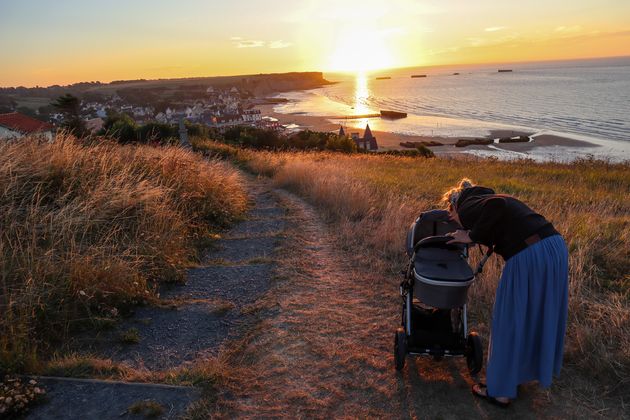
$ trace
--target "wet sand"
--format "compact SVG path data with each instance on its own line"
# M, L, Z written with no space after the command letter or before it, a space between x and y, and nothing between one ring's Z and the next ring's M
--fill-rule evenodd
M460 139L470 139L475 137L448 137L413 135L409 135L372 130L373 134L377 139L380 150L406 150L399 143L404 142L438 141L445 146L430 147L436 154L445 154L460 153L472 150L492 150L487 146L473 146L457 148L453 145ZM504 143L492 145L505 150L525 153L537 147L547 147L556 146L560 147L583 148L592 147L596 145L587 142L559 136L547 134L536 135L532 132L527 132L507 130L492 130L486 138L510 137L524 135L533 135L534 142L524 143ZM313 116L300 113L290 114L275 113L273 104L266 104L255 107L261 110L262 115L276 118L282 125L295 124L301 128L316 131L330 132L339 130L340 125L329 121L335 116ZM346 134L357 132L362 136L364 129L346 128Z

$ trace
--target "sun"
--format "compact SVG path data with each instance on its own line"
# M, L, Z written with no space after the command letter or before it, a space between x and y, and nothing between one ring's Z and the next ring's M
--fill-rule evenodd
M344 31L338 36L335 43L336 47L333 53L329 58L328 67L328 71L353 72L363 72L387 68L395 67L395 61L390 49L387 44L387 39L380 31L371 31L368 29L353 29Z

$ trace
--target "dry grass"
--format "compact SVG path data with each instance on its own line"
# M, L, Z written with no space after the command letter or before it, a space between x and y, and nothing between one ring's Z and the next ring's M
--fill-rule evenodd
M395 276L403 263L404 238L409 225L420 212L437 206L442 193L465 175L480 184L491 186L499 192L515 195L549 218L566 239L570 250L570 316L566 349L567 361L600 381L613 385L609 390L618 390L630 381L630 288L628 284L630 267L630 164L612 164L587 160L572 164L534 163L530 161L508 162L472 159L419 159L387 156L347 155L328 153L274 153L238 151L231 156L246 163L252 171L273 176L278 185L302 195L318 206L328 218L337 224L345 248L365 253L382 270ZM502 264L498 256L489 262L481 279L472 290L473 315L480 324L487 324ZM479 255L475 252L471 261L475 263Z
M61 134L53 144L42 144L33 139L0 145L0 301L0 369L22 369L36 364L38 350L45 350L46 343L64 338L72 321L95 317L104 313L116 313L116 308L151 297L154 281L178 280L181 276L183 267L195 258L195 242L206 238L209 230L221 228L242 214L246 206L246 196L239 173L223 162L205 160L196 154L176 148L160 148L145 146L122 146L107 142L91 145L83 144Z

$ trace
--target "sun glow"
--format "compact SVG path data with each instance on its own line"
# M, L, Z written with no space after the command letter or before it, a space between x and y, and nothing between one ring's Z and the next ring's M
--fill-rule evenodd
M395 67L396 63L391 51L387 45L387 33L383 32L359 29L343 31L336 41L336 49L329 59L328 67L328 71L356 72L363 72L387 68Z
M367 105L367 101L370 95L368 85L367 76L365 72L359 72L356 76L355 89L355 93L354 114L360 115L367 114L371 112L370 108Z

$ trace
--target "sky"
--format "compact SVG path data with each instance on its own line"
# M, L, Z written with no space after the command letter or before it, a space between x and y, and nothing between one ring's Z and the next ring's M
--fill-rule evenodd
M549 60L630 55L630 0L438 0L220 0L99 0L0 0L0 86L69 84L74 82L189 77L295 71L366 71L397 67Z

